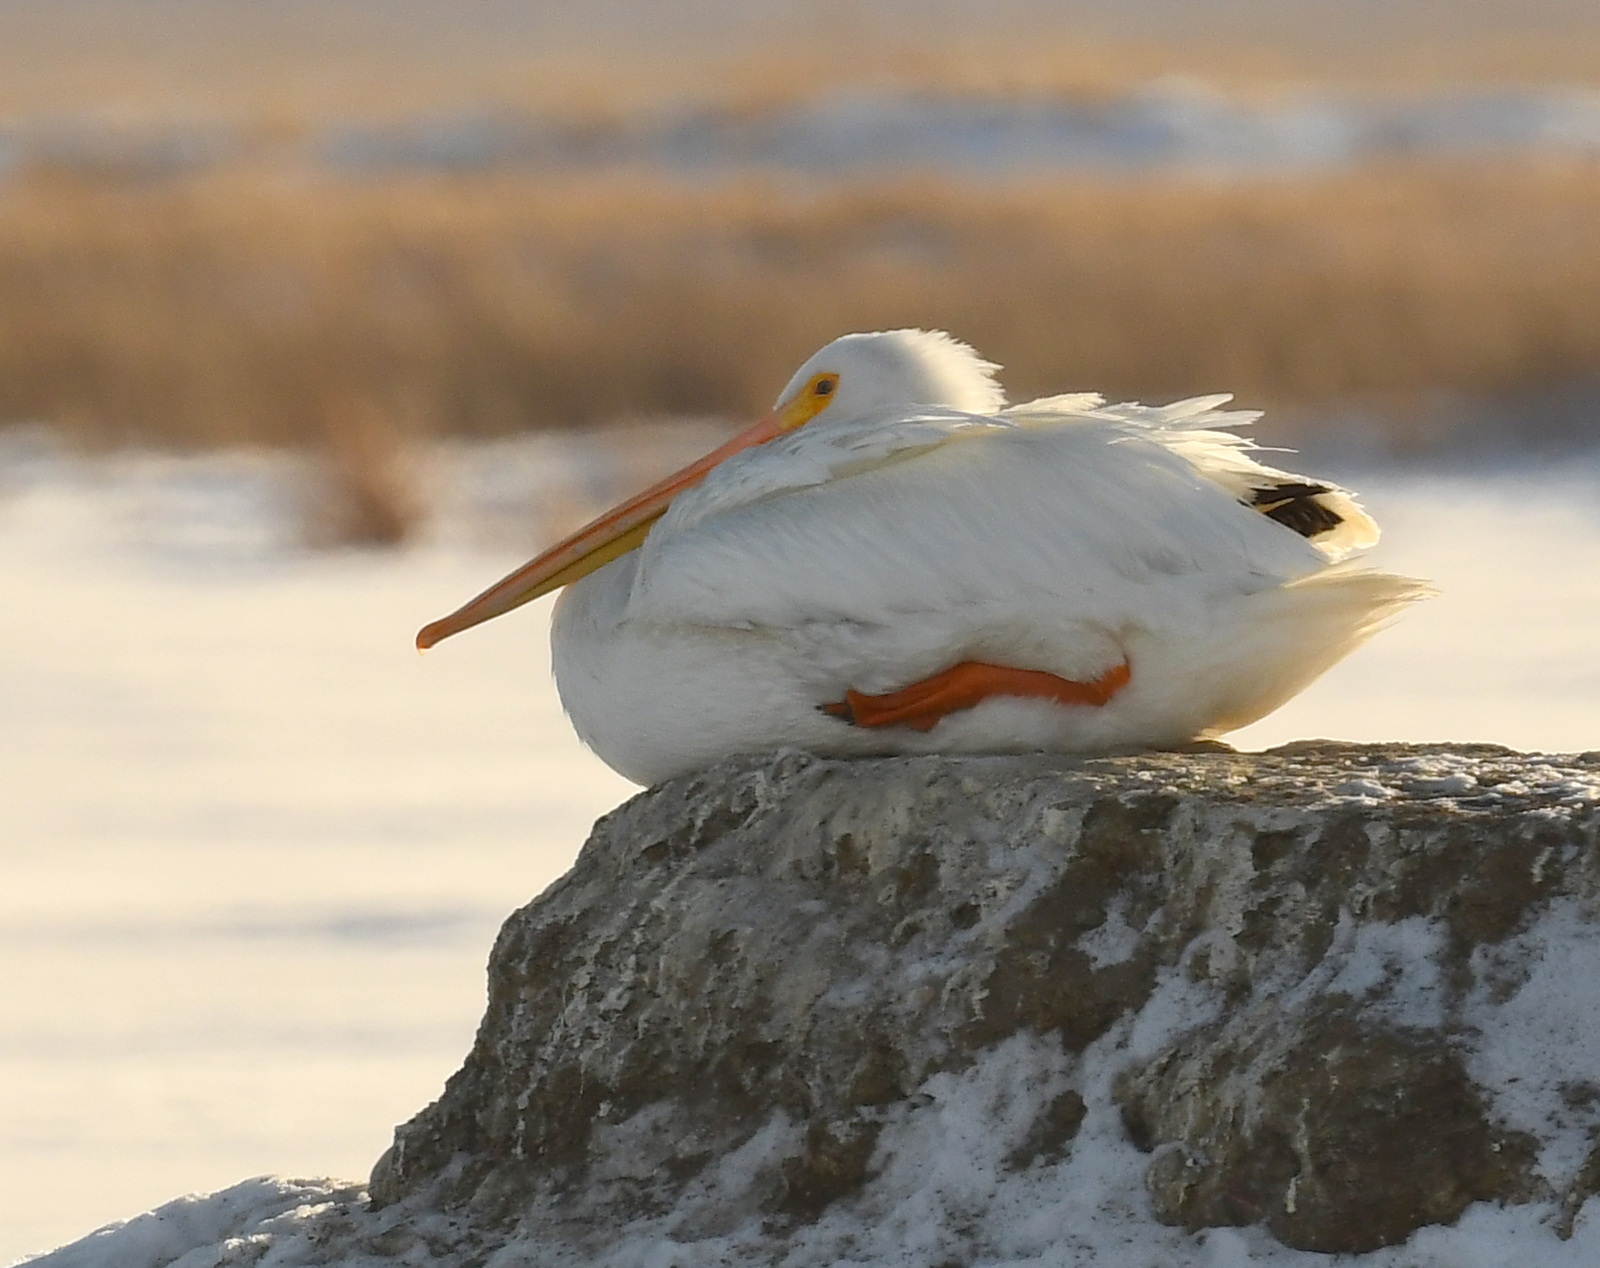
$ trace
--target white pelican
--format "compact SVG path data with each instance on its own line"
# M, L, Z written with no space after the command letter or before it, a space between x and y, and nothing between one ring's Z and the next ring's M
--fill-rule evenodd
M604 515L418 635L419 649L564 585L552 626L553 667L561 699L580 737L617 772L647 785L736 754L794 745L827 755L1049 750L1091 752L1177 744L1244 726L1282 704L1427 589L1421 582L1338 563L1377 538L1377 528L1344 489L1260 465L1234 429L1259 415L1219 410L1227 395L1152 408L1069 394L1006 408L993 365L942 332L899 330L840 337L801 366L765 419L707 456Z

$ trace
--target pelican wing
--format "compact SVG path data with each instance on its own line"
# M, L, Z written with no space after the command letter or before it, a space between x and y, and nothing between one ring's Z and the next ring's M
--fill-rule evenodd
M1259 419L1260 411L1226 411L1218 408L1233 399L1228 394L1187 399L1160 408L1131 403L1106 406L1096 397L1084 408L1081 397L1052 397L1014 408L1007 414L1022 421L1036 416L1047 421L1065 412L1085 414L1134 437L1163 445L1240 501L1310 540L1325 557L1336 562L1377 543L1380 533L1376 524L1346 489L1265 465L1253 456L1260 450L1253 440L1234 431Z
M653 622L793 630L811 623L901 626L920 617L948 621L968 612L973 628L1003 626L1010 612L1108 631L1152 617L1152 606L1219 591L1251 593L1318 571L1327 561L1306 539L1248 508L1163 433L1199 443L1194 424L1212 420L1209 402L1190 412L1187 429L1159 410L1160 427L1126 413L1108 415L1093 397L1056 398L995 416L934 410L832 426L814 425L729 461L672 506L641 549L628 606L630 617Z

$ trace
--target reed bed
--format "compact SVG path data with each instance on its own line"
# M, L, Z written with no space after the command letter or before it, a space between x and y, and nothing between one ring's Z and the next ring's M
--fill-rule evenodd
M35 173L0 184L0 421L48 420L85 445L314 445L370 453L383 427L401 437L500 435L527 428L666 414L748 415L764 407L804 355L842 331L914 325L948 328L1003 364L1013 395L1086 388L1147 400L1228 389L1252 405L1311 404L1359 395L1514 390L1600 372L1600 163L1372 168L1314 177L1220 184L1191 180L1050 178L988 185L906 177L837 186L753 180L694 186L648 174L339 182L245 170L145 185Z

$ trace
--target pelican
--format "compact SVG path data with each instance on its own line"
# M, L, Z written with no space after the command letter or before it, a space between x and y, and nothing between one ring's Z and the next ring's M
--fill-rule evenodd
M1007 407L992 364L943 332L900 330L842 336L803 363L766 417L713 452L602 516L416 636L419 649L564 586L552 620L552 662L559 694L579 737L619 773L646 786L733 755L792 745L830 756L1049 750L1090 753L1176 745L1238 729L1276 709L1427 589L1425 584L1342 562L1377 540L1378 528L1343 488L1262 465L1236 430L1260 415L1223 409L1226 394L1149 408L1077 393Z

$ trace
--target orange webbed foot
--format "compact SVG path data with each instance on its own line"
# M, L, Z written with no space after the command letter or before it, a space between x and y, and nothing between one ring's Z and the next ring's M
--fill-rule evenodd
M848 689L844 700L819 706L822 711L858 727L903 726L926 732L949 714L968 709L993 696L1046 699L1064 705L1103 706L1130 681L1129 665L1123 661L1092 682L1079 682L1042 671L1017 669L969 660L892 693L869 695Z

